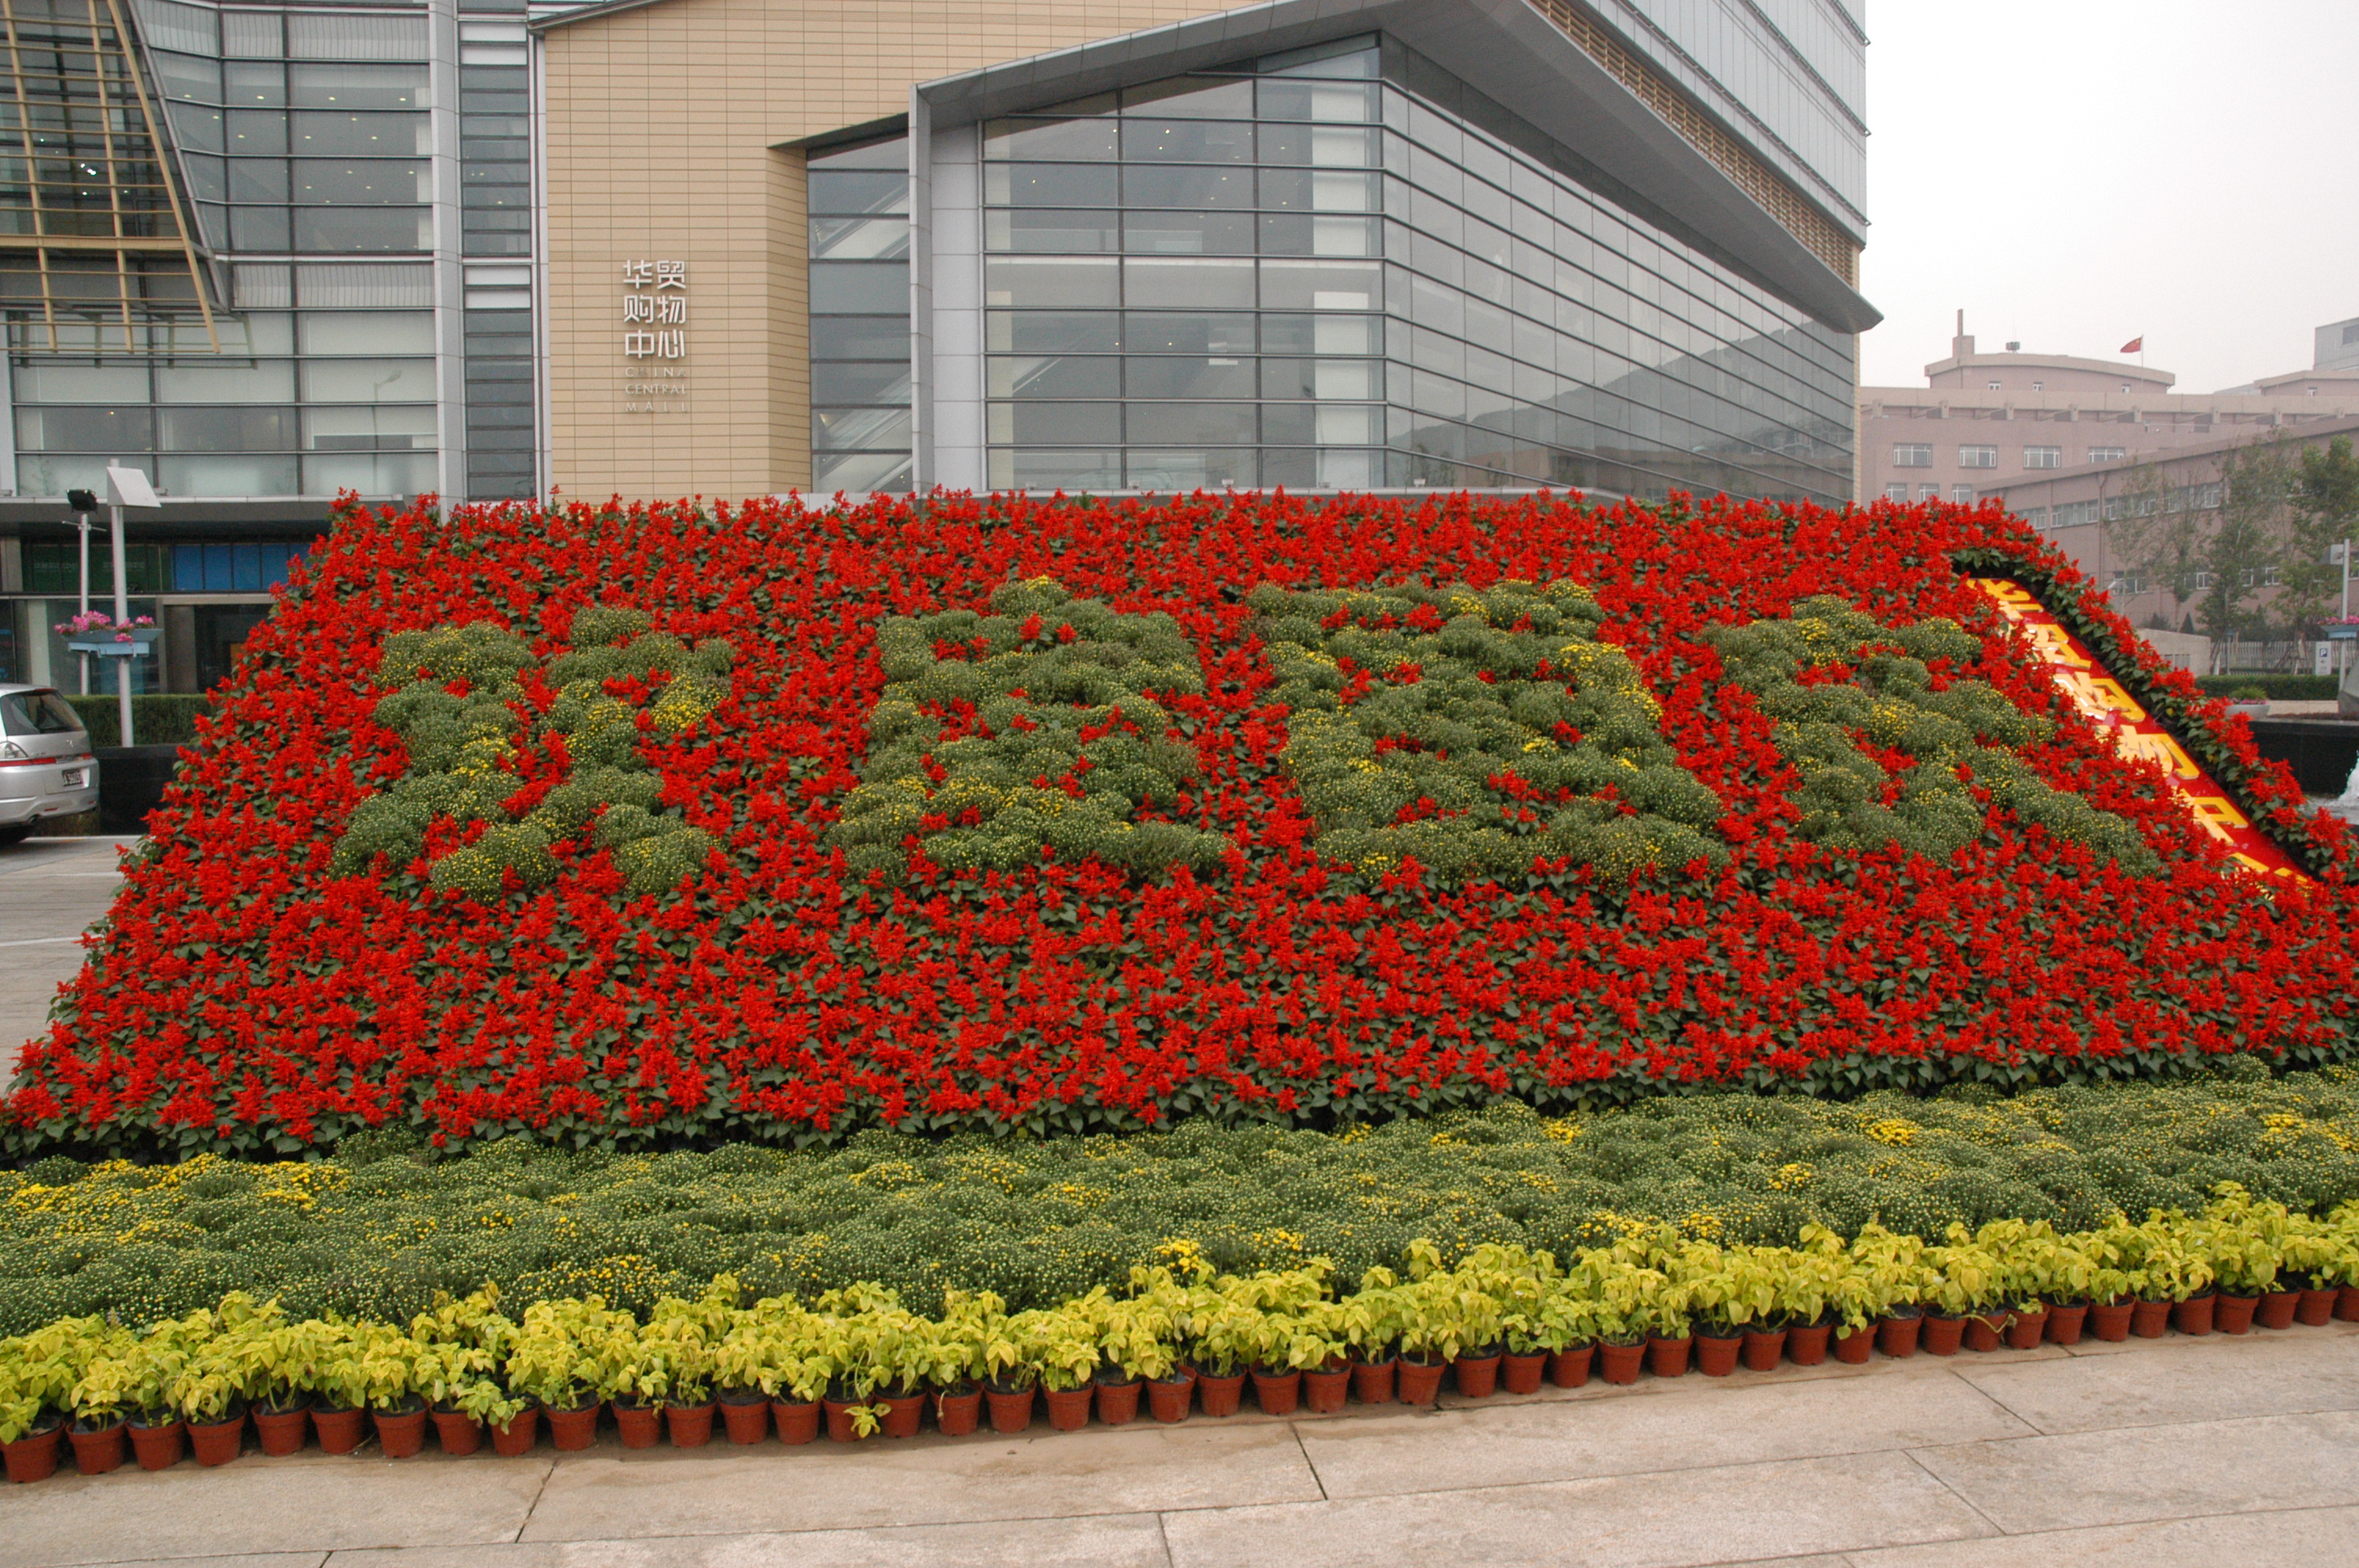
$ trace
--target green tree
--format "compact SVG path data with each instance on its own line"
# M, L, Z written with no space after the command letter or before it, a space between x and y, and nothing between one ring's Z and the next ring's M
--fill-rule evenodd
M2293 536L2281 576L2286 589L2282 605L2288 618L2304 626L2339 613L2343 568L2327 559L2332 547L2359 535L2359 460L2350 436L2336 436L2326 448L2307 447L2300 452L2299 466L2289 476L2289 499L2294 516Z
M2232 633L2264 630L2264 618L2257 607L2258 593L2275 569L2280 576L2289 552L2292 483L2296 464L2282 436L2227 451L2221 459L2221 502L2217 524L2202 542L2200 559L2205 578L2195 612L2201 630L2214 641L2215 656Z
M2202 519L2186 486L2173 486L2171 471L2159 461L2131 469L2116 504L2109 505L2103 524L2117 569L2168 595L2171 607L2167 622L2174 630L2181 623L2187 603L2198 594L2197 580L2204 567Z

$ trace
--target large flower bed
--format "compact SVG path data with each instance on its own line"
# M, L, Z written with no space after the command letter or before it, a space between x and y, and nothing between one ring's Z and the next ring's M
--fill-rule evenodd
M790 505L346 514L255 639L131 871L109 927L6 1102L13 1151L294 1151L390 1121L456 1145L516 1131L606 1146L834 1137L853 1129L1136 1130L1193 1114L1341 1123L1510 1096L1557 1108L1699 1084L1833 1090L2131 1076L2236 1050L2307 1063L2343 1054L2354 1035L2354 845L2182 677L2165 676L2067 566L1996 510L1614 505L1454 496L1422 503L1210 498L1143 507L962 501L810 513ZM2030 580L2315 876L2265 886L2235 873L2144 765L2115 759L1959 574L1960 563Z

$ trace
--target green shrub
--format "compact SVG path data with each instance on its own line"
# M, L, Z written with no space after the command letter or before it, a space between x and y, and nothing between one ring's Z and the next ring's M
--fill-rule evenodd
M2332 676L2281 674L2263 675L2235 674L2196 676L2197 683L2208 695L2236 697L2248 689L2273 701L2332 700L2337 696L2337 683Z
M2223 1181L2311 1214L2359 1195L2359 1071L2339 1068L2275 1079L2254 1065L2245 1074L2192 1083L2039 1090L2006 1099L1971 1089L1925 1100L1882 1093L1848 1103L1738 1095L1668 1098L1582 1118L1546 1119L1517 1104L1332 1134L1194 1121L1167 1134L1018 1141L864 1133L838 1150L791 1152L750 1145L656 1155L570 1154L520 1137L436 1164L402 1135L363 1135L329 1162L240 1164L207 1157L168 1167L50 1160L0 1177L0 1334L109 1310L134 1325L209 1306L232 1289L280 1297L291 1314L406 1318L441 1291L496 1283L510 1305L595 1293L644 1314L664 1292L692 1295L717 1273L734 1272L758 1292L815 1293L865 1280L897 1288L916 1310L940 1312L944 1289L995 1290L1017 1307L1049 1305L1127 1279L1129 1268L1193 1251L1229 1271L1288 1267L1325 1255L1348 1283L1370 1267L1403 1268L1409 1241L1426 1236L1452 1259L1487 1241L1573 1252L1644 1220L1669 1220L1701 1239L1789 1246L1813 1222L1852 1236L1871 1220L1930 1239L1950 1226L2016 1218L2086 1230L2116 1210L2199 1209Z
M133 738L137 744L189 743L196 740L196 719L208 710L211 697L201 694L133 694ZM120 744L118 697L112 695L70 696L66 698L81 718L94 747L113 747Z

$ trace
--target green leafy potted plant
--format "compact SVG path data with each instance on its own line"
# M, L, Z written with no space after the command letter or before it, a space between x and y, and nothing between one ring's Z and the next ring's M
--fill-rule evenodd
M356 1325L330 1321L311 1381L312 1422L323 1452L335 1455L355 1452L363 1439L371 1395L367 1357L382 1325Z
M1363 1403L1388 1403L1395 1398L1397 1367L1397 1347L1400 1331L1400 1306L1397 1277L1388 1270L1375 1266L1364 1273L1358 1289L1337 1303L1336 1321L1346 1346L1353 1394Z
M1051 1427L1059 1431L1078 1431L1087 1425L1094 1391L1093 1381L1100 1363L1098 1335L1090 1303L1104 1299L1102 1286L1090 1298L1064 1307L1043 1312L1033 1325L1028 1357L1045 1398Z
M1928 1281L1924 1261L1925 1244L1920 1238L1895 1233L1872 1220L1853 1238L1847 1277L1856 1282L1844 1286L1875 1315L1877 1347L1889 1357L1903 1358L1915 1355L1921 1345L1925 1316L1921 1297Z
M56 1469L64 1437L71 1394L104 1328L103 1318L61 1319L25 1336L0 1341L0 1453L5 1453L5 1471L11 1482L27 1483L48 1478Z
M1030 1424L1037 1386L1037 1375L1029 1360L1032 1340L1039 1323L1037 1311L1011 1315L999 1314L984 1325L984 1361L985 1371L984 1386L993 1431L1005 1434L1024 1431Z
M178 1463L184 1454L187 1430L175 1396L194 1348L212 1334L213 1314L201 1308L181 1318L159 1322L140 1336L130 1356L131 1400L128 1431L136 1460L143 1471L161 1471Z
M1200 1281L1191 1288L1189 1315L1192 1337L1192 1359L1197 1370L1197 1389L1204 1413L1212 1418L1235 1414L1261 1330L1261 1310L1220 1284Z
M980 1420L984 1380L988 1375L985 1349L990 1324L1005 1315L1005 1302L990 1292L970 1293L952 1290L945 1292L944 1309L933 1344L933 1364L929 1375L934 1386L938 1428L947 1436L964 1436L975 1431Z
M70 1390L67 1404L72 1414L67 1429L80 1475L104 1475L121 1466L127 1455L127 1419L136 1400L138 1379L136 1337L120 1327L108 1327L101 1336Z
M275 1300L257 1308L251 1318L237 1328L235 1341L248 1360L248 1375L256 1388L250 1412L263 1454L272 1457L288 1456L303 1449L310 1426L314 1388L332 1333L326 1320L288 1321Z

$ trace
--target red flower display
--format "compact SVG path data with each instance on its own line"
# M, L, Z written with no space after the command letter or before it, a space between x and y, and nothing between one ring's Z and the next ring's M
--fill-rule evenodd
M1662 507L1457 494L1402 500L1203 496L1147 504L951 498L813 512L793 503L346 513L300 567L201 729L104 929L5 1101L10 1151L289 1151L394 1122L456 1146L516 1131L600 1146L835 1137L859 1127L1135 1130L1196 1114L1335 1123L1512 1095L1559 1107L1707 1084L1814 1091L2125 1076L2233 1051L2310 1063L2345 1054L2354 1034L2354 848L2190 681L2163 669L2064 561L1998 509L1672 502ZM1675 766L1720 797L1715 855L1636 871L1542 860L1507 875L1333 862L1284 763L1289 734L1253 589L1579 581L1652 695ZM1044 852L1012 869L947 871L924 860L853 873L832 827L863 773L885 620L985 608L996 588L1047 578L1121 614L1169 614L1195 652L1201 688L1155 693L1169 744L1194 751L1184 782L1136 814L1228 840L1219 862L1137 869ZM337 845L356 806L409 772L404 741L375 719L386 640L394 633L494 622L552 658L590 605L640 610L683 647L727 640L730 695L678 730L638 722L664 811L711 839L703 862L664 892L632 892L592 824L553 842L554 877L483 902L427 871L483 823L437 822L415 861L338 871ZM1707 633L1832 594L1888 625L1952 618L1981 650L1968 666L1936 659L1933 682L1975 679L2049 722L2019 755L2042 781L2130 824L2155 855L2117 863L1992 806L1982 836L1945 859L1824 846L1799 836L1799 780L1752 693L1726 679ZM2069 707L1960 568L2029 582L2313 875L2267 887L2238 875L2143 762L2125 762ZM537 676L514 689L511 816L532 812L573 766L543 719L560 694ZM1476 793L1509 832L1536 816L1513 775ZM982 733L981 711L936 707L944 738ZM1897 771L1910 758L1859 734L1855 755ZM627 674L607 687L628 708L647 688ZM1803 686L1851 678L1834 666L1802 671Z

